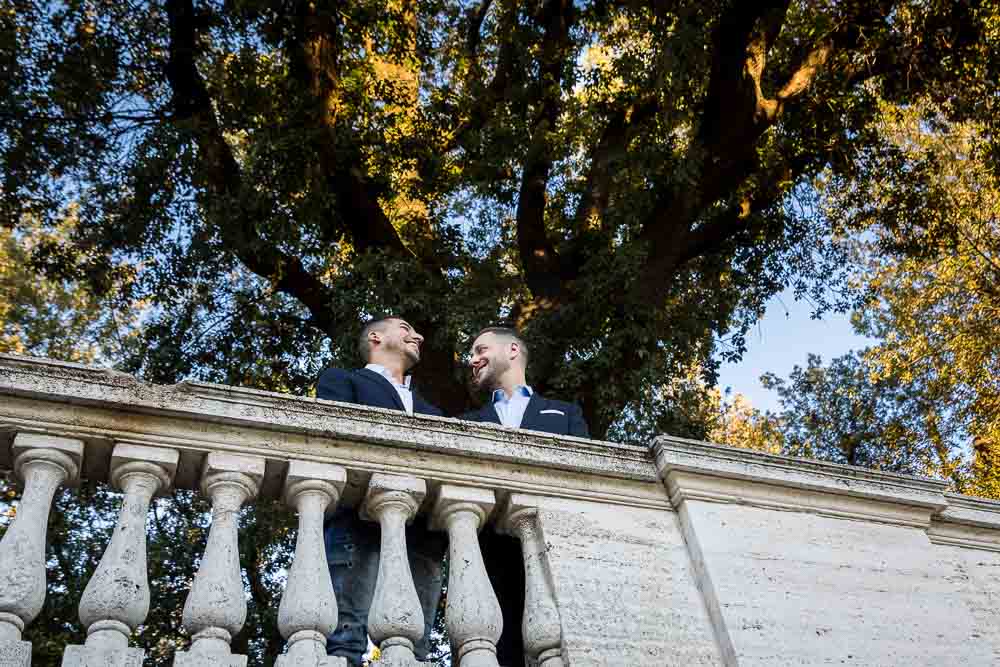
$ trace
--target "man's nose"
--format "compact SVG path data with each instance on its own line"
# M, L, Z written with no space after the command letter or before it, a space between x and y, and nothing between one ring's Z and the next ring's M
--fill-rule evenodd
M416 332L413 332L412 337L416 339L418 343L422 343L424 341L424 337L420 334Z

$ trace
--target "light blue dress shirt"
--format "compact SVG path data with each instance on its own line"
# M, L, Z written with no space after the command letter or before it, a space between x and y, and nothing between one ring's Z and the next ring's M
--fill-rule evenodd
M411 379L410 375L405 376L403 385L397 384L391 372L381 365L377 364L367 364L365 368L380 374L388 380L393 385L403 404L406 412L411 415L413 414L413 395L410 387Z
M523 416L533 393L531 386L517 385L512 396L509 399L503 389L496 389L493 393L492 402L502 425L515 428L520 428Z

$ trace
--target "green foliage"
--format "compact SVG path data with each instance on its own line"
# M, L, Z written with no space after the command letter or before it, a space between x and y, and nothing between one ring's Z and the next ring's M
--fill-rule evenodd
M878 342L862 353L842 357L823 367L818 358L810 358L807 369L796 368L787 382L768 375L764 380L778 391L784 408L781 417L789 453L948 479L956 490L1000 499L997 481L1000 446L1000 275L1000 184L987 124L970 121L954 122L926 99L907 107L882 102L883 111L871 130L881 137L852 175L829 176L821 181L823 213L844 238L853 239L855 289L866 296L854 318L857 330Z
M808 203L811 178L825 170L851 176L885 140L871 129L882 99L901 105L926 95L950 117L993 122L998 10L991 3L791 3L776 12L756 3L690 2L668 5L444 0L352 3L169 0L163 4L10 0L0 17L0 174L0 227L70 231L30 249L30 264L58 284L82 285L93 298L138 306L143 316L120 367L157 383L194 377L304 393L323 364L355 362L346 340L364 316L384 307L410 317L429 338L420 380L427 393L453 412L469 407L460 360L470 334L486 323L510 319L534 342L537 388L582 403L593 432L603 436L622 413L648 410L648 387L680 378L697 365L711 381L717 359L715 341L728 334L730 345L718 354L739 357L745 332L770 295L790 284L819 298L846 279L839 247L825 242L830 228ZM670 402L660 404L654 420L672 420Z
M461 362L472 333L501 319L522 327L533 348L531 381L539 391L582 403L593 434L643 442L654 432L729 439L772 450L773 420L710 393L719 357L739 358L745 334L770 296L790 285L823 308L847 308L864 300L845 290L854 272L844 238L876 238L872 304L888 303L891 293L950 296L937 300L912 300L906 311L863 311L867 329L887 342L871 358L840 361L831 374L809 367L796 378L848 425L836 436L805 430L785 437L784 448L908 470L934 462L920 415L893 403L931 388L932 414L959 420L976 439L976 483L996 489L995 371L976 381L975 363L995 364L996 343L974 347L996 304L982 296L966 319L965 284L949 292L923 290L908 262L955 261L950 280L977 281L976 295L998 281L974 255L996 239L979 228L968 243L932 218L950 209L933 151L917 160L883 123L922 104L918 128L976 123L978 164L971 187L998 163L995 82L1000 78L998 5L944 1L748 3L712 0L663 3L362 0L354 3L236 1L5 0L0 18L0 347L62 358L104 361L153 383L198 379L305 394L325 364L355 365L352 339L362 318L383 310L405 315L427 338L417 381L429 396L454 414L471 405ZM136 638L157 664L167 664L180 639L179 612L205 538L205 506L186 493L159 502L149 528L151 575L159 602ZM116 496L101 488L86 490L87 506L64 494L52 520L67 522L49 552L55 575L46 613L30 632L49 662L62 644L81 639L69 588L87 580L113 518ZM272 616L291 539L283 512L261 505L243 516L242 547L252 614L236 646L268 665L280 649ZM943 363L921 365L918 322L935 320L944 305L963 342L960 351L938 337L930 342ZM904 451L882 452L851 439L892 427L920 437ZM955 456L950 431L942 437L947 462Z
M44 230L39 225L24 223L15 231L0 228L0 353L29 354L82 362L110 362L122 358L130 342L136 335L134 315L117 301L114 293L98 298L81 283L41 278L32 263L32 255L42 247L66 241L76 221L71 218L52 230Z
M753 407L743 395L737 394L731 397L724 397L717 389L709 393L710 403L715 409L715 415L710 424L706 439L711 441L749 449L753 449L775 454L785 454L785 435L778 417L768 412L764 413Z
M781 421L785 440L782 453L908 474L950 477L958 463L956 450L961 441L936 427L946 407L925 398L917 391L894 378L876 378L862 354L851 354L835 359L826 367L818 356L810 355L807 368L795 367L787 382L769 374L762 378L765 387L776 390L782 402Z

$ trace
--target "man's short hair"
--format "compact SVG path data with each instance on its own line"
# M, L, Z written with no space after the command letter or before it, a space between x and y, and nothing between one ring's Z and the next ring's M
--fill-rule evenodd
M527 344L517 330L511 327L499 326L491 326L482 329L477 333L475 338L477 339L482 335L488 333L492 333L497 336L509 339L517 343L519 347L523 360L526 369L529 361L529 349Z
M370 359L371 346L368 340L369 334L373 331L379 331L383 330L386 324L391 321L400 319L399 316L389 315L376 315L363 326L358 339L358 353L362 360L367 364Z

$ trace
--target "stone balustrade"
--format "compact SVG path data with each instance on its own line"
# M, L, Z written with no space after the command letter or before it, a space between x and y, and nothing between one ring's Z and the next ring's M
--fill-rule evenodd
M146 516L152 498L176 488L199 490L212 504L212 520L205 552L181 614L189 644L175 656L175 666L247 665L247 657L233 652L231 640L247 620L239 554L239 508L260 498L280 498L299 519L293 559L278 612L278 629L288 645L278 667L337 667L344 659L325 657L324 640L336 623L337 607L323 549L322 520L337 507L348 507L381 525L381 560L368 626L388 665L416 665L412 649L424 626L408 563L404 525L420 514L449 538L450 569L446 617L455 666L494 667L503 618L485 570L477 533L501 530L521 541L526 584L522 626L526 653L538 667L838 664L875 665L1000 665L1000 503L949 494L941 482L777 456L664 436L644 447L574 439L203 383L151 386L114 372L46 360L0 355L0 468L24 485L17 513L0 542L0 666L30 666L32 646L22 637L29 624L44 622L46 521L56 490L84 479L106 481L123 494L115 531L78 604L85 644L65 647L63 666L139 666L145 656L129 641L148 613L151 593L146 574Z

